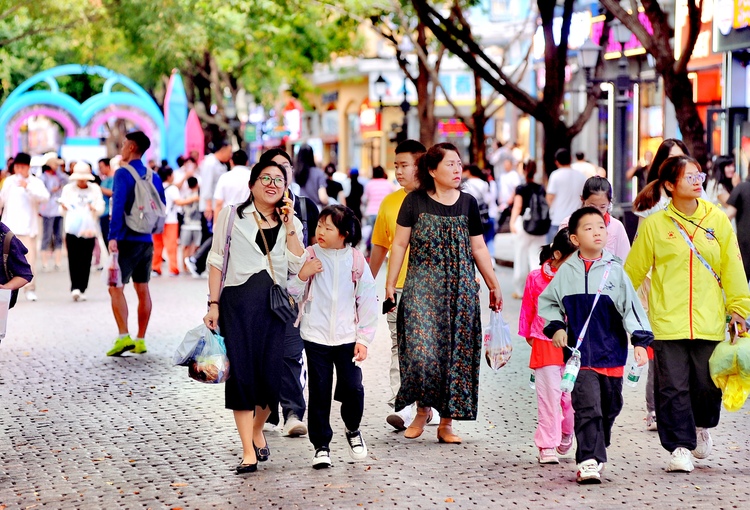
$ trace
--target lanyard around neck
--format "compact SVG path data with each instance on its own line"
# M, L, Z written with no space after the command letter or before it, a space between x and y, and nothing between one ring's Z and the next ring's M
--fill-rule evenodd
M574 353L578 352L583 341L595 308L602 293L610 272L612 264L612 260L608 261L597 291L591 310L577 339L576 346L572 350Z

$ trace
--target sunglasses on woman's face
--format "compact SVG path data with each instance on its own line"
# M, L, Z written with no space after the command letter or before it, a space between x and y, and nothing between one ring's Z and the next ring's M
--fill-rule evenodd
M269 186L273 183L274 186L278 188L284 187L285 181L283 178L279 177L274 178L269 175L262 175L259 180L260 180L261 184L265 186Z
M688 174L684 175L685 180L691 185L703 184L707 177L706 173L699 173L695 174Z

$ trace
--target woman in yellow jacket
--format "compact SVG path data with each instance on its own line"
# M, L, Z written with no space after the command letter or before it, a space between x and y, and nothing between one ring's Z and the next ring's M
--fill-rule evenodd
M690 472L693 468L691 456L701 460L708 456L713 445L708 429L717 426L720 416L721 392L713 383L709 374L708 361L717 343L725 339L727 314L731 316L730 327L744 331L745 320L750 314L750 294L735 234L725 213L700 197L705 176L696 160L688 156L677 156L668 159L661 168L658 179L645 188L644 192L653 193L657 202L661 189L672 199L666 209L651 215L642 222L624 268L637 289L651 268L652 272L648 312L655 339L652 345L655 353L655 397L659 436L663 447L673 454L666 471Z

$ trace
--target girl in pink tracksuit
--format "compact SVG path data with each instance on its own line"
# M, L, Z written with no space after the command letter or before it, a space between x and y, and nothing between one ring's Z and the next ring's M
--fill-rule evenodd
M569 239L567 228L563 228L556 235L552 244L544 246L540 254L540 263L542 267L531 272L527 278L519 320L519 335L525 338L532 349L529 367L535 371L535 379L538 407L538 424L534 437L535 443L539 451L539 462L545 464L559 464L557 454L564 455L571 449L574 430L573 412L570 394L561 392L561 382L564 369L563 353L562 349L553 347L551 340L543 334L544 320L537 313L538 298L554 276L557 270L576 249Z

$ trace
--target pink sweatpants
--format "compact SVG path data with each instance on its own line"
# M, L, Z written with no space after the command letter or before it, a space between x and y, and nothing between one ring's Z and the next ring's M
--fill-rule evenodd
M562 434L569 435L574 434L574 418L570 394L562 392L560 388L564 366L556 365L551 365L535 369L535 378L538 406L538 425L534 437L537 448L556 448L560 443Z

